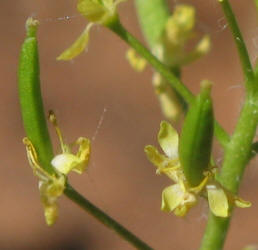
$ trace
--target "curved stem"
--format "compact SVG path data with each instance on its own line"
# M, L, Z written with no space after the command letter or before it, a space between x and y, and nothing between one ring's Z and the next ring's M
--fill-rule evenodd
M253 70L248 53L243 37L240 30L236 19L231 6L228 0L219 0L220 5L221 4L223 11L228 23L232 33L236 46L237 47L240 60L245 78L245 84L247 92L247 94L252 93L255 87L257 89L254 79L255 78Z
M234 133L225 153L224 160L220 175L218 177L219 182L227 189L233 193L237 193L244 171L245 167L249 161L252 147L252 142L255 135L258 119L258 107L257 100L250 99L246 101L243 108ZM202 243L201 249L206 250L206 249L213 250L222 249L228 228L229 228L230 218L220 218L210 214L204 237Z
M109 28L133 48L152 65L155 69L157 71L166 79L167 79L169 83L182 97L188 104L194 100L194 96L190 90L170 71L168 67L161 63L156 57L151 54L149 50L144 47L139 41L124 28L117 18L114 22L110 23L108 27ZM230 139L229 135L226 132L215 120L215 134L222 146L225 148Z
M247 96L233 135L225 153L223 165L218 179L225 188L234 193L238 192L239 187L245 168L256 145L252 145L252 142L255 135L258 119L258 106L256 89L257 89L255 76L250 62L248 53L246 48L235 17L231 7L227 0L220 0L223 10L231 29L238 51L244 74L246 78L246 86ZM207 225L204 237L203 238L201 249L205 250L222 249L230 223L230 218L220 218L216 217L212 214L210 214Z
M124 239L126 240L138 249L145 250L151 250L152 248L129 231L124 227L117 222L101 210L95 206L89 201L77 192L71 185L67 184L64 193L67 197L78 205L84 210L94 217L103 224L113 230Z

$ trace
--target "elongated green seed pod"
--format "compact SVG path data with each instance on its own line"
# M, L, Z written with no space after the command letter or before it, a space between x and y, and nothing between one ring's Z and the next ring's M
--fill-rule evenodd
M203 81L201 85L201 91L194 101L190 107L185 119L182 130L179 145L179 154L180 162L187 180L191 186L198 186L204 177L203 172L208 169L210 161L213 133L214 122L212 102L210 94L211 87L211 83L207 81Z
M33 144L37 152L38 157L40 163L44 169L53 174L53 170L50 164L53 154L52 147L46 123L42 100L40 87L39 70L38 48L37 45L36 34L38 23L39 22L30 18L26 22L27 33L26 37L21 49L19 61L18 78L19 97L20 101L23 122L26 134L29 139Z
M148 43L152 49L156 46L160 39L163 32L164 32L166 23L170 15L170 12L167 4L166 1L162 0L135 0L136 9L138 13L139 20L144 34Z

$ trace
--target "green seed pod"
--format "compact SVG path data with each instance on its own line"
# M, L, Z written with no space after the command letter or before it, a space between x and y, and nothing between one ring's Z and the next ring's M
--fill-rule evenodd
M40 88L39 69L38 49L37 45L36 34L38 24L38 21L31 18L26 21L27 35L21 49L19 61L18 78L19 97L20 101L21 108L24 127L28 138L34 145L38 155L41 166L50 173L54 173L50 163L53 156L52 147L49 136L46 122L45 117Z
M212 103L210 92L212 83L204 80L201 84L201 90L200 94L196 97L194 101L190 107L185 119L182 130L179 145L179 154L180 162L187 180L191 186L198 186L204 177L203 172L209 168L212 144L214 121Z

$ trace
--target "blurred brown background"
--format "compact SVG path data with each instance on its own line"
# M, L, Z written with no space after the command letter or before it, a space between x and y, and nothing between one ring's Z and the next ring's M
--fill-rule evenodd
M74 41L85 25L85 20L76 13L76 1L30 0L11 1L0 0L1 53L0 68L1 83L0 98L0 147L1 151L0 198L0 249L88 249L92 250L109 249L133 249L129 244L87 214L65 197L60 198L60 216L58 222L49 229L45 224L37 186L37 180L33 175L26 158L25 151L22 141L24 135L18 101L16 72L19 50L25 34L24 23L28 16L33 16L39 19L41 23L38 34L40 53L42 88L46 111L51 108L56 111L60 125L68 143L80 136L94 138L92 145L93 149L89 171L81 176L71 173L70 182L86 197L156 249L162 250L175 249L185 250L198 248L205 225L208 208L203 200L184 219L160 212L161 192L171 182L164 176L156 176L154 167L147 161L142 148L147 144L157 145L156 136L162 118L157 100L150 83L152 70L150 68L142 74L135 73L125 60L126 44L101 26L92 30L89 51L70 63L56 62L55 57ZM208 32L213 40L212 52L204 58L184 69L183 81L196 93L201 79L207 78L215 82L213 93L217 118L228 131L232 131L243 100L242 76L234 44L219 5L215 0L183 1L169 0L172 8L176 2L193 3L197 7L198 17L197 30L202 33ZM258 184L257 161L253 160L247 170L241 189L242 197L253 202L253 206L248 209L236 209L226 244L225 249L240 249L249 243L258 244L258 220L257 216L258 202L257 196ZM249 1L232 1L254 63L258 50L258 31L253 2ZM129 30L142 40L132 0L119 6L122 21ZM217 146L215 152L217 162L221 161L223 151ZM52 127L50 127L57 151L59 146ZM103 124L98 126L101 119Z

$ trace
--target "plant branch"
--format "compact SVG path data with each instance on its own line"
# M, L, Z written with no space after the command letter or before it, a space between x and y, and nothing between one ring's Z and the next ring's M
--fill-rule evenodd
M258 12L258 0L254 0L257 10Z
M234 133L229 144L225 153L224 160L220 175L218 177L219 182L228 190L236 194L238 190L244 171L245 167L249 161L251 152L252 146L253 137L255 136L258 119L258 107L257 102L254 106L254 100L247 100L243 108ZM213 250L222 249L231 218L220 218L210 214L205 234L203 240L201 249L206 250L206 249Z
M71 185L67 184L64 193L68 198L78 205L84 210L94 217L103 224L113 230L124 239L126 240L138 249L145 250L151 250L152 248L142 241L137 237L109 216L101 210L95 206L89 201L77 192Z
M132 35L123 27L118 18L113 21L115 22L110 23L108 27L123 40L130 46L133 48L154 67L156 71L157 71L166 79L167 79L170 84L182 97L189 105L194 99L194 96L190 90L172 73L168 67L159 61L156 57L152 55L148 49L147 49ZM229 135L226 132L216 121L215 123L215 134L217 138L225 149L230 139Z
M246 86L247 96L235 129L224 155L224 159L221 172L217 179L224 187L233 193L237 194L245 168L253 151L257 145L252 144L256 131L258 119L258 107L256 87L256 81L246 48L235 17L231 7L227 0L219 0L222 6L225 15L231 28L232 33L237 47L244 74L246 78ZM229 226L231 217L227 218L219 218L210 213L205 233L202 242L201 249L204 250L208 249L213 250L222 249L223 247Z
M255 88L257 88L254 79L255 78L253 69L250 60L247 49L236 19L231 6L228 0L219 0L220 5L221 4L223 11L228 23L232 33L238 52L243 71L245 78L245 84L247 92L247 94L249 94L254 91Z

